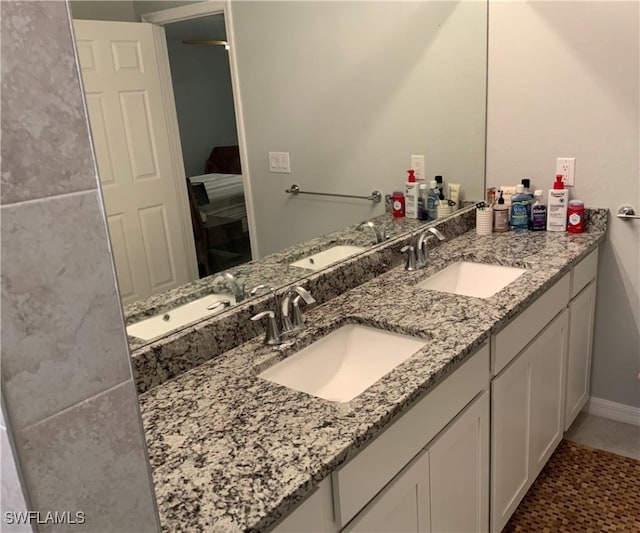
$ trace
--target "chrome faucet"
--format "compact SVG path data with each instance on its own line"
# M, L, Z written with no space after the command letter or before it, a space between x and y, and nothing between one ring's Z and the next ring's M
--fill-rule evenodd
M244 284L240 284L240 283L235 276L229 272L224 272L217 275L212 282L213 286L220 282L221 282L228 287L231 291L234 297L236 302L241 302L245 298Z
M417 268L422 268L427 266L428 260L428 253L427 240L430 236L429 233L434 235L441 241L445 240L445 236L437 229L434 227L430 227L422 233L420 235L417 242L416 251L416 264Z
M368 228L374 232L375 238L375 243L378 244L384 242L385 238L386 238L384 230L381 232L379 227L375 225L372 221L368 220L360 223L355 229L359 231L363 231Z
M315 300L308 291L301 286L296 286L287 290L282 299L281 309L282 327L282 334L287 335L305 328L299 305L301 298L307 304L315 303ZM291 318L289 314L291 308Z

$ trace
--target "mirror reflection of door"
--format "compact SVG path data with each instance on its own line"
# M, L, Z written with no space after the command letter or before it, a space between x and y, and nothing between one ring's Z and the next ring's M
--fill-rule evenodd
M201 277L241 264L251 259L246 206L240 157L224 14L219 13L164 25L184 163L190 194L199 270Z
M224 32L223 14L167 25L167 49L171 49L171 82L175 96L175 109L167 109L167 93L162 94L163 72L157 61L158 53L151 24L78 20L74 21L93 138L121 294L125 304L172 288L249 260L251 256L228 61L226 48L183 44L180 35L193 25L203 31ZM171 113L177 113L181 140L172 137L179 131L170 127ZM182 154L171 147L181 146Z

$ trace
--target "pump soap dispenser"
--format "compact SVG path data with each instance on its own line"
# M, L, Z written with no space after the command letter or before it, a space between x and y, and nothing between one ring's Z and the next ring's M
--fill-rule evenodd
M416 183L415 172L413 169L407 171L409 175L405 187L405 216L408 218L418 218L418 184Z
M549 190L548 196L547 215L547 231L566 231L567 225L568 191L564 187L561 174L557 174L555 183L553 185L553 189Z

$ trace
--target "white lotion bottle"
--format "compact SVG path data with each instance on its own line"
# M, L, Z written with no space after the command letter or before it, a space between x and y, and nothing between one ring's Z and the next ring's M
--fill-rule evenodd
M564 185L562 181L562 175L557 173L555 182L552 189L550 189L548 193L547 216L547 231L556 231L554 232L566 231L567 227L568 190L564 189Z
M418 193L419 191L415 176L415 171L411 169L407 171L409 175L405 187L405 216L408 218L412 218L416 219L418 216Z

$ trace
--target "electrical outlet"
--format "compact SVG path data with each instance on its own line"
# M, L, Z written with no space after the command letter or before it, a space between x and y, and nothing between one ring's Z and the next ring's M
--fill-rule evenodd
M411 155L411 167L415 172L416 180L425 180L425 159L424 155Z
M291 173L290 166L290 156L289 152L269 152L269 168L270 172L277 173Z
M556 175L561 173L564 185L568 187L573 187L575 179L575 166L576 158L562 158L558 157L556 164Z

